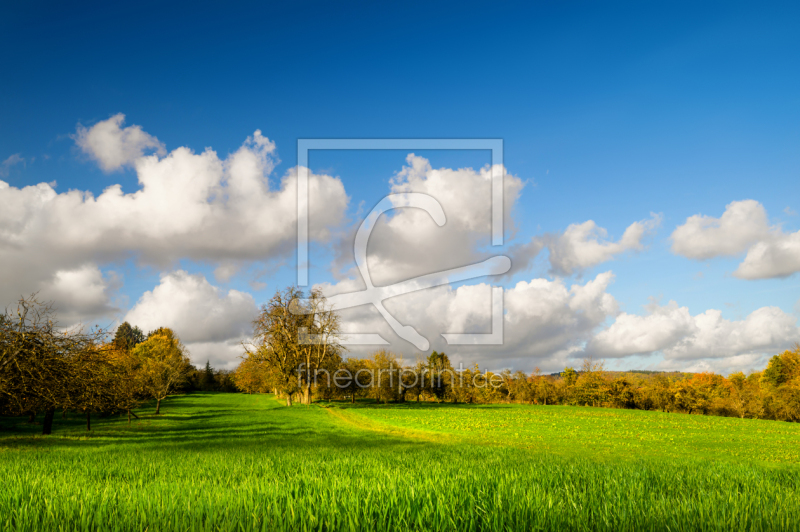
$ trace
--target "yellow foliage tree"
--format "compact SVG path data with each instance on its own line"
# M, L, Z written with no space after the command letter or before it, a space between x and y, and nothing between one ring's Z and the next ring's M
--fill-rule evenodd
M186 349L172 330L168 328L160 328L150 334L147 340L137 345L131 353L142 361L142 371L144 378L145 388L150 396L157 401L156 415L160 413L160 403L181 384L185 381L191 366Z

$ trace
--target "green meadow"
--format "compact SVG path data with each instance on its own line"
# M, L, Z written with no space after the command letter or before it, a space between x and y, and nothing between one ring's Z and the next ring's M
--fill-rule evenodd
M10 530L634 530L800 530L800 470L798 466L799 426L789 423L592 408L489 405L484 406L420 404L377 405L341 403L286 407L270 395L198 394L171 397L162 404L162 415L144 414L130 426L118 417L94 419L89 433L82 418L57 419L53 436L43 437L22 419L3 419L0 434L0 527Z

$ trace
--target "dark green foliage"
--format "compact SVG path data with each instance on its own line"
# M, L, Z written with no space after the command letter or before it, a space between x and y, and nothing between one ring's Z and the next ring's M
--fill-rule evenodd
M770 360L767 367L763 372L762 381L776 387L788 380L789 376L782 359L779 355L775 355Z
M213 390L216 386L216 381L213 368L211 367L210 362L208 359L201 378L201 383L202 389L208 391Z
M197 391L212 392L238 393L239 391L233 380L233 372L226 370L216 370L210 364L208 360L203 370L192 367L182 388L182 392L193 392Z
M142 343L145 339L143 332L138 326L132 326L127 322L123 322L117 329L113 342L114 347L118 349L130 350L140 343Z
M425 387L440 401L446 398L451 387L451 382L454 375L453 369L448 357L444 352L440 353L434 350L428 358L426 381Z

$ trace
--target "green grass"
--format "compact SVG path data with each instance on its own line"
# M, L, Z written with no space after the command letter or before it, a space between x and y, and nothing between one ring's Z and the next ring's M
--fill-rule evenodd
M686 457L718 460L749 461L788 465L800 463L800 424L747 419L602 408L558 406L437 404L436 403L412 403L383 405L335 403L334 407L344 409L346 416L356 422L368 422L383 426L444 433L464 442L507 445L568 456L591 456L595 458L638 459L647 457L681 459Z
M622 418L598 418L599 410L559 407L384 406L351 408L285 407L269 396L195 394L171 398L162 405L164 416L147 416L129 428L122 418L93 419L93 431L87 435L80 418L57 424L53 436L41 438L25 423L0 431L0 528L16 530L633 530L800 530L799 472L788 453L771 460L755 447L778 449L799 443L794 424L721 420L715 429L719 436L734 431L725 444L725 459L714 459L713 435L701 439L703 418L635 412L608 411ZM626 432L659 425L664 427L653 444L628 449ZM621 445L594 446L602 436ZM545 428L550 423L562 424L562 430ZM663 438L672 433L675 448Z

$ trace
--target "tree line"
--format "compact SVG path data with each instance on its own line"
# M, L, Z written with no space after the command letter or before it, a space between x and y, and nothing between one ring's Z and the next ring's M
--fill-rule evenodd
M279 291L262 309L254 324L254 343L246 345L243 359L233 376L234 384L245 393L273 392L284 398L290 407L295 398L307 405L314 400L345 400L370 399L383 402L428 401L463 403L517 403L608 407L792 421L800 421L800 345L772 357L764 370L746 374L739 372L725 377L714 373L614 372L605 370L603 362L586 359L578 369L570 367L556 375L543 375L537 368L533 373L481 370L478 366L454 368L446 354L434 351L426 358L407 365L398 355L386 350L378 350L367 358L344 357L338 318L319 291L313 290L307 298L296 287Z
M113 339L109 341L107 332L97 328L87 331L79 327L67 329L58 326L55 312L51 303L42 303L34 296L20 299L15 309L7 309L0 317L0 416L27 416L32 423L39 414L43 414L42 434L51 434L56 410L66 417L69 411L85 415L87 428L91 430L91 415L127 414L129 424L132 417L138 417L134 411L148 401L155 401L155 413L160 413L161 403L167 396L186 384L192 369L186 348L172 329L161 327L145 335L139 328L124 322L117 330Z

